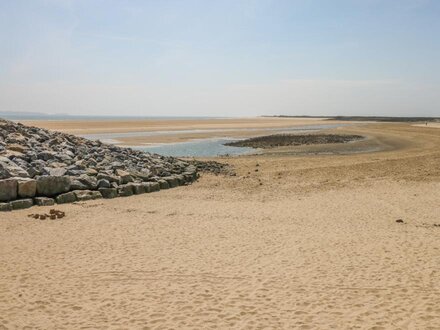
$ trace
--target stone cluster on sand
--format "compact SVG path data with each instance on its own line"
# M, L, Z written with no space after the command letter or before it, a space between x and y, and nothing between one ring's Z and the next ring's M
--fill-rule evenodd
M151 192L187 184L197 179L197 167L186 162L172 157L166 157L103 143L99 141L91 141L80 137L29 126L0 119L0 211L6 211L25 208L35 205L45 206L57 203L68 203L103 198L111 198Z
M320 134L306 134L302 135L298 134L278 134L274 135L262 136L226 143L225 145L230 146L240 147L263 148L261 149L289 146L311 145L320 144L331 144L346 143L363 139L365 138L363 136L355 135Z

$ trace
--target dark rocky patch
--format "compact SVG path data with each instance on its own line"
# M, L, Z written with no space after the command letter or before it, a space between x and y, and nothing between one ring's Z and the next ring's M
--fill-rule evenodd
M207 161L189 160L191 161L187 161L192 165L195 166L198 172L211 173L217 175L221 174L234 176L235 172L232 166L228 164L214 161Z
M304 145L327 144L334 144L345 143L358 140L365 138L358 135L347 135L325 134L311 134L303 135L281 134L276 135L262 136L238 141L230 142L225 145L229 146L242 147L260 148L264 149L287 146L299 146Z

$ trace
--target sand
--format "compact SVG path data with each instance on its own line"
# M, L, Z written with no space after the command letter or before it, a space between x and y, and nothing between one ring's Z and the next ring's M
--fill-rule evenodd
M236 166L237 177L205 175L194 185L145 195L56 206L67 215L60 221L38 221L27 218L27 214L48 208L34 208L0 215L0 328L79 329L427 329L440 329L440 228L433 225L440 223L440 130L396 124L376 124L343 131L369 135L371 143L384 146L381 152L341 155L295 155L295 151L222 159ZM395 223L402 218L405 224Z
M117 120L92 120L86 121L82 120L72 121L61 120L53 121L22 121L23 124L40 127L72 134L91 134L114 133L145 132L169 131L169 134L162 134L158 136L134 136L117 138L115 141L119 144L129 146L156 143L160 143L183 142L195 139L211 138L218 137L246 137L267 134L267 128L287 128L297 126L324 125L341 123L338 121L328 120L324 118L285 118L256 117L250 118L211 119L195 120L190 119L186 120L167 120L163 119L153 120L127 120L123 121ZM175 131L188 130L189 132L181 132L175 135ZM204 130L201 132L193 132L190 130ZM250 132L242 129L252 129Z

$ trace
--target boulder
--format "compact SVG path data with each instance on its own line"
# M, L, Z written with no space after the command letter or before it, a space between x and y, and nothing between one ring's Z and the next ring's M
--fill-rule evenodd
M101 194L103 198L109 199L114 198L118 196L118 192L116 188L98 188L98 190Z
M11 205L12 210L24 209L29 208L33 206L33 200L30 198L26 199L23 199L11 201L9 204Z
M150 192L155 192L160 190L160 184L157 182L149 182L150 186Z
M45 167L44 170L49 176L62 176L66 175L67 170L64 168L57 168Z
M8 158L6 157L0 156L0 179L4 179L12 177L29 177L29 175L27 171L19 166Z
M38 159L40 159L46 161L50 160L55 158L56 153L51 151L42 151L37 154Z
M20 153L25 153L28 149L27 147L19 144L10 144L9 146L8 144L8 149L14 151L16 151Z
M121 184L122 182L121 178L117 176L104 173L100 172L101 173L98 173L96 177L97 179L98 180L103 179L107 180L111 183Z
M133 189L134 188L130 185L121 185L117 188L118 194L118 196L124 196L122 197L132 196L134 194Z
M172 176L168 177L164 178L162 178L168 182L169 188L173 188L178 186L179 184L178 179L176 177Z
M97 181L96 177L90 176L86 174L84 174L79 177L73 178L71 178L71 185L70 189L73 190L95 190L97 187Z
M37 183L36 180L23 178L19 178L18 180L17 178L18 186L18 196L21 198L31 198L35 196L36 192Z
M88 188L85 184L78 180L74 177L71 177L71 184L70 189L73 190L87 190Z
M183 176L185 175L178 174L180 175L175 175L176 180L177 179L179 187L181 185L185 185L186 181L185 177Z
M66 192L68 193L61 194L56 197L56 201L58 204L71 203L75 202L76 200L76 196L74 192Z
M70 190L71 182L70 178L67 176L41 176L36 178L37 184L37 195L42 196L55 196L55 195L67 192Z
M75 194L77 201L82 201L93 200L102 198L102 196L100 192L99 191L81 190L77 190L72 192Z
M129 183L126 185L130 185L132 188L134 194L141 194L145 193L145 189L143 185L140 183Z
M115 172L115 174L121 178L121 180L122 184L126 184L134 181L133 177L126 171L120 169L116 169Z
M55 204L55 200L53 198L43 197L35 197L34 200L35 205L42 206L51 206Z
M9 204L11 203L0 203L0 212L9 211L13 210L12 209L11 205Z
M140 183L143 188L144 192L146 193L150 193L151 191L151 183L149 182L143 182L141 183Z
M17 197L18 188L18 184L16 179L7 179L3 180L0 180L0 202L15 200Z
M108 180L104 179L99 179L101 180L98 180L97 184L98 188L110 188L111 186L110 182Z
M90 176L96 176L98 173L95 169L89 168L86 169L86 174Z
M158 181L159 185L160 185L160 189L169 189L169 184L166 180L162 179Z

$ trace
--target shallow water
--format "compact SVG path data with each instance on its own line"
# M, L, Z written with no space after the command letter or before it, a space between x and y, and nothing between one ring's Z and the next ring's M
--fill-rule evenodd
M316 132L325 129L332 129L350 124L325 124L323 125L316 125L298 126L283 128L267 128L263 129L259 128L229 129L197 129L169 131L153 131L117 133L87 134L82 136L88 139L117 144L120 138L128 137L149 136L171 135L189 133L203 133L216 132L220 137L193 140L186 142L146 145L129 146L134 149L160 154L165 156L186 157L213 157L227 155L233 155L231 156L259 153L261 150L245 147L237 147L225 146L223 143L240 140L239 138L231 138L221 137L222 132L241 131L266 131L272 133L293 133Z
M238 140L237 139L217 138L210 138L208 139L192 140L192 141L176 143L171 143L149 146L134 146L133 149L142 150L142 151L160 154L165 156L184 157L214 157L228 155L234 156L235 155L254 154L260 151L257 149L245 147L233 147L224 145L225 143Z

